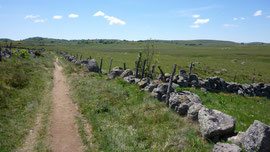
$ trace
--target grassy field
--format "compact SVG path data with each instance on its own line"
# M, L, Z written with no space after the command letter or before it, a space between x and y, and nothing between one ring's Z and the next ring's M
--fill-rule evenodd
M53 54L48 52L49 53L45 53L45 57L33 58L23 58L14 56L10 59L5 60L0 63L0 130L0 152L6 152L13 151L22 145L26 136L29 132L29 131L33 126L35 121L37 110L44 99L43 98L48 92L52 87L52 75L54 56Z
M254 76L255 78L255 82L263 82L270 83L270 45L238 45L224 46L216 45L186 46L173 43L153 42L153 46L155 52L154 59L156 61L156 65L160 65L165 72L171 72L172 65L176 63L178 65L178 69L188 69L190 62L200 62L194 67L193 72L197 74L200 78L205 78L209 76L219 76L228 81L233 81L234 76L236 75L236 82L245 83L251 83ZM109 67L110 59L113 58L113 66L119 66L123 67L123 63L125 62L128 68L134 69L137 58L139 52L146 50L147 42L126 42L122 41L122 42L115 44L92 43L80 45L65 43L65 45L57 45L31 46L31 47L51 49L57 49L68 52L74 55L78 54L78 56L83 55L83 58L87 58L91 56L100 62L100 58L103 58L103 68L108 71Z

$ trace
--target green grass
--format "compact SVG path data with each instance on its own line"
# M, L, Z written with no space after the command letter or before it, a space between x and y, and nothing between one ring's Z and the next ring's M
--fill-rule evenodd
M12 58L0 62L0 127L0 152L10 151L14 151L18 147L20 147L23 143L24 139L34 124L37 110L44 97L45 90L51 87L53 75L52 74L54 55L50 53L46 53L45 57L35 58L21 58L13 56Z
M199 77L204 78L211 76L219 76L223 78L227 81L233 81L234 75L237 75L236 81L242 83L251 83L254 76L255 76L255 82L263 82L270 83L270 45L249 45L243 46L239 45L223 46L216 46L214 45L210 46L206 45L198 46L187 46L170 43L154 42L154 48L156 53L155 57L158 66L160 64L163 70L170 73L172 68L173 64L177 64L179 69L188 69L190 62L200 62L193 70ZM35 46L28 46L31 47L42 48L66 51L73 55L83 55L83 58L87 58L91 56L99 62L101 57L103 58L103 68L108 71L110 62L110 58L113 58L113 66L119 66L123 67L123 63L125 62L128 68L135 69L135 63L139 51L144 50L147 44L144 42L123 42L115 44L110 44L92 43L81 45L77 45L70 42L63 45ZM222 71L222 69L226 69L228 71ZM245 65L240 63L245 62ZM235 63L231 60L237 61Z
M50 149L49 142L49 128L50 122L51 122L49 118L50 118L50 114L52 109L51 110L52 102L52 95L51 91L53 86L53 82L51 82L51 84L49 88L46 92L46 96L43 99L41 104L39 108L41 110L39 111L41 114L41 125L38 131L38 132L35 143L34 150L34 151L41 152L51 152L52 150Z
M250 125L255 121L253 120L258 120L268 125L270 125L270 115L269 111L270 107L270 100L266 98L258 97L243 97L238 95L221 93L214 93L208 92L206 93L200 90L196 90L187 88L178 88L178 90L187 90L199 95L204 105L208 108L219 110L234 117L236 120L236 131L246 131Z
M104 76L97 74L85 72L82 67L69 64L62 60L71 87L73 100L78 104L80 111L86 120L92 125L93 131L92 130L93 136L94 151L177 151L210 151L214 145L201 138L197 123L192 122L180 116L176 113L168 109L165 104L154 99L147 93L139 91L138 86L128 84L119 79L115 80L105 80ZM80 129L84 137L82 141L87 142L84 131ZM93 150L89 147L88 151Z

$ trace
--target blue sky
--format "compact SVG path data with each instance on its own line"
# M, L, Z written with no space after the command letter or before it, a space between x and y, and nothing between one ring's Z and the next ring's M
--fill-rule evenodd
M255 41L270 42L270 0L172 0L64 0L0 0L0 38L9 38L17 40L36 36L67 39L125 39L129 40L154 39L177 40L208 39L223 40L229 40L239 42L250 42Z

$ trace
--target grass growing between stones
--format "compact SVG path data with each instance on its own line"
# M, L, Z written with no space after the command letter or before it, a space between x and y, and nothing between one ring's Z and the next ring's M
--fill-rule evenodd
M168 109L165 104L153 98L147 93L139 91L138 86L128 84L119 79L113 80L105 80L106 77L98 74L83 72L86 69L72 65L63 60L61 60L70 83L73 101L77 102L80 111L86 120L92 125L93 143L94 147L91 149L89 146L87 151L172 151L211 151L213 144L208 142L201 137L198 126L197 124L179 116L178 114ZM81 131L80 135L85 137L85 131Z
M52 77L53 63L54 58L52 53L45 53L45 57L33 58L18 58L14 56L10 59L5 60L0 63L0 128L0 152L10 151L14 151L18 147L20 147L23 143L24 139L29 132L30 128L32 128L35 121L36 115L37 110L44 96L45 90L51 87L53 76Z
M187 90L199 95L204 104L207 108L214 109L221 111L229 115L233 116L236 120L236 131L246 131L250 125L255 121L253 120L258 120L268 125L270 125L270 111L269 113L270 106L270 99L265 98L261 97L243 97L238 95L221 93L215 93L207 92L207 93L197 89L195 90L191 88L178 88L179 92L181 90Z

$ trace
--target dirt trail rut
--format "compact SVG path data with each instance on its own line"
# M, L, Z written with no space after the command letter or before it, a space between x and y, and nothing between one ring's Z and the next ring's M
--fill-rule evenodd
M51 120L52 122L50 129L50 141L51 149L55 152L79 152L83 151L83 145L78 133L78 129L75 116L78 116L78 111L77 113L76 105L73 104L71 99L69 97L69 89L65 76L61 73L62 67L57 64L58 60L58 58L55 63L54 77L53 100Z

